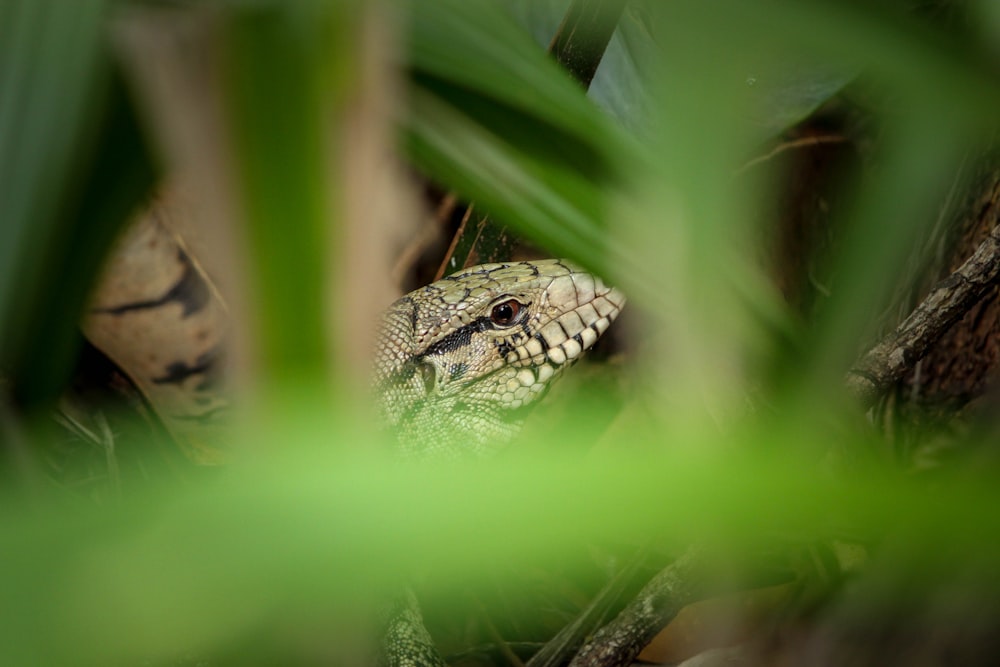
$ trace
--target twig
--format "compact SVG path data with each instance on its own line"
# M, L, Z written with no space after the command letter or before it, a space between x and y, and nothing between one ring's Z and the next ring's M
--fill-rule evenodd
M495 643L495 645L508 664L514 667L524 667L524 663L514 651L503 637L492 621L485 605L477 598L475 601L480 611L481 617L485 625L487 632Z
M743 164L735 173L738 175L761 163L768 161L780 154L793 149L812 147L828 144L837 144L846 143L846 138L840 135L817 135L803 137L783 142L777 145L767 153L756 157Z
M696 600L705 583L706 572L703 551L699 548L691 547L673 563L654 577L635 598L613 621L602 628L581 649L570 663L570 667L623 667L631 664L641 651L664 626L685 606Z
M611 579L585 609L531 657L526 667L556 667L566 664L593 631L604 623L626 595L631 596L638 587L638 577L647 555L647 549L643 548Z
M995 224L993 230L969 258L952 274L938 283L903 323L866 353L847 374L846 383L849 390L865 408L869 407L893 384L900 379L926 355L933 344L996 284L1000 275L1000 225Z

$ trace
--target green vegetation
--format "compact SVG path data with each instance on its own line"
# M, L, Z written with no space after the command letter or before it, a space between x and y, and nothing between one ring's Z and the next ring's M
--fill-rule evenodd
M895 3L631 2L588 96L535 41L556 26L566 3L437 1L433 2L0 0L0 559L0 662L7 664L171 664L188 656L209 656L210 664L282 664L356 661L366 647L366 619L380 597L413 578L452 582L448 600L506 571L556 563L571 571L595 560L589 544L644 545L675 554L694 542L715 544L748 579L756 576L761 554L844 541L863 546L872 562L850 565L885 587L845 613L888 622L906 601L927 601L955 580L961 618L991 619L1000 563L997 413L984 409L947 433L948 458L928 465L916 454L944 436L909 416L905 447L859 409L843 379L853 362L911 310L908 296L931 284L934 253L954 234L994 147L1000 114L1000 18L993 2L936 3L913 13ZM624 289L630 300L625 360L587 375L616 400L591 400L556 429L527 430L511 456L490 465L422 465L416 470L385 461L349 361L360 354L341 324L359 315L332 285L347 272L363 284L385 279L389 267L357 262L347 241L369 230L368 213L348 205L357 136L376 136L425 178L468 200L554 256L572 257ZM129 473L127 493L99 501L60 481L47 464L53 443L67 437L52 425L52 414L72 375L88 290L116 235L179 158L209 164L239 212L241 247L229 251L245 268L252 307L236 324L247 346L245 405L232 429L240 454L222 470L182 475ZM807 247L797 304L777 289L766 256L795 166L783 159L795 126L816 118L837 118L836 141L857 147L864 168L840 169L823 204L833 242ZM168 54L168 67L204 56L217 108L218 145L191 152L206 107L156 92L149 63ZM191 25L205 52L144 46L138 37ZM394 96L386 124L358 101L373 93ZM593 451L582 450L595 414L608 428ZM808 607L838 599L840 571Z

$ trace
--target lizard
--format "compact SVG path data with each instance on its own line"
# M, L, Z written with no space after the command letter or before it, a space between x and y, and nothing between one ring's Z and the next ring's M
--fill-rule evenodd
M402 456L451 460L492 456L510 442L520 430L526 410L542 396L557 377L595 343L620 313L625 301L624 293L565 260L549 259L473 266L405 295L386 309L376 338L373 377L375 399L383 422L394 431ZM409 589L392 604L384 623L380 662L391 667L441 667L445 665L427 631L415 596Z
M597 341L619 314L626 301L622 292L566 260L551 259L476 265L404 295L384 311L375 336L372 377L373 399L384 426L392 430L402 457L442 459L485 458L497 453L518 434L526 414L558 377ZM215 425L224 417L228 403L217 377L217 357L223 348L227 324L224 304L180 238L155 216L147 216L125 234L108 263L83 324L85 334L130 376L191 458L200 463L219 463L221 450L213 447L205 425ZM409 589L385 610L382 661L392 665L444 665L423 625L419 605Z
M373 355L374 400L384 423L395 430L402 453L424 457L484 457L500 449L515 436L529 407L543 395L552 382L604 333L624 305L623 293L567 261L556 259L476 265L407 294L388 307L377 330ZM187 454L198 463L219 463L225 458L212 439L223 427L229 404L218 359L224 355L228 319L225 304L180 238L163 220L164 213L155 207L123 234L107 263L82 324L84 334L131 378Z
M449 459L490 456L516 436L527 410L543 395L557 377L598 340L625 305L622 292L566 260L550 259L476 265L403 296L385 311L376 339L373 375L377 407L383 422L395 431L402 454L411 457Z
M170 208L156 201L122 232L110 252L92 290L89 305L80 325L83 335L126 374L187 458L197 464L217 464L225 461L225 442L230 406L223 361L231 322L225 302L179 234L170 225Z

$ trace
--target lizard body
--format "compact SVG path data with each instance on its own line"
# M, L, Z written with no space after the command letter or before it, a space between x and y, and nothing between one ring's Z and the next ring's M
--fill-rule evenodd
M505 445L519 432L526 408L539 399L558 376L596 342L619 313L625 302L623 293L564 260L554 259L474 266L405 295L385 311L376 341L373 371L376 401L384 423L394 429L403 454L411 456L452 459L490 456ZM411 590L395 600L384 624L380 664L389 667L446 667L423 623L420 608Z

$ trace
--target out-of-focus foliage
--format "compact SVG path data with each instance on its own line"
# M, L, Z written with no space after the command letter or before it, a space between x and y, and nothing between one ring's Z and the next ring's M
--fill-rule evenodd
M0 7L0 207L0 319L4 326L0 344L0 358L6 370L19 378L14 390L23 401L53 400L77 351L76 330L66 324L78 318L89 288L88 277L95 272L107 248L136 203L152 186L153 168L115 64L109 58L105 24L108 2L88 0L70 6L44 0L34 3L5 1Z
M599 249L616 246L616 236L608 227L609 199L624 162L635 160L626 136L584 98L578 85L501 10L490 3L442 2L432 11L414 12L409 44L412 61L411 112L404 120L406 146L414 162L494 212L497 217L523 231L556 254L568 254L608 274L608 252ZM465 55L454 59L456 51Z
M968 17L982 16L977 35L941 28L882 3L634 2L593 88L599 107L536 44L556 13L534 14L525 3L468 2L370 3L259 0L207 4L220 29L232 173L246 222L246 253L257 317L253 321L263 399L275 402L234 427L248 455L217 475L142 489L110 507L98 507L49 482L0 493L0 660L6 664L165 663L186 652L226 654L261 641L288 659L355 658L365 646L361 608L417 571L475 578L485 563L550 558L574 562L586 541L717 541L736 557L766 539L816 540L845 535L863 542L900 527L917 536L910 564L916 573L942 567L936 547L995 558L1000 489L991 470L943 474L933 490L873 460L880 443L844 395L841 376L869 340L907 259L931 226L963 160L995 138L1000 100L995 2L970 3ZM427 177L478 203L549 251L584 262L626 290L637 319L628 405L586 463L550 456L591 435L566 425L561 449L526 434L512 460L489 466L407 468L351 452L377 449L379 436L332 387L342 386L329 322L342 312L326 287L332 268L351 262L340 242L349 231L364 233L364 221L347 219L340 208L344 141L335 131L363 80L361 34L365 21L382 22L405 102L395 113L397 144L404 159ZM17 464L37 446L32 411L47 410L70 374L76 325L99 259L160 168L148 145L163 132L120 79L122 52L111 48L116 19L161 3L36 0L1 0L0 22L0 362L5 476L31 475ZM867 111L876 125L873 170L849 190L837 222L846 232L829 260L836 283L813 321L804 322L781 301L754 253L780 175L765 162L741 171L774 137L851 83L870 94ZM384 272L387 267L351 265L351 271Z

